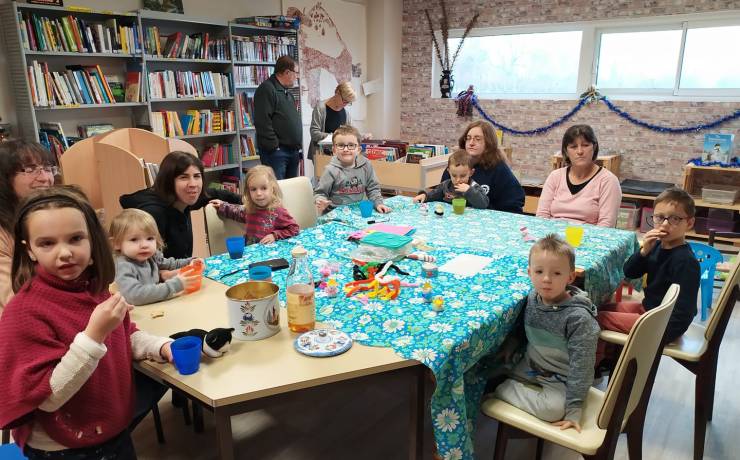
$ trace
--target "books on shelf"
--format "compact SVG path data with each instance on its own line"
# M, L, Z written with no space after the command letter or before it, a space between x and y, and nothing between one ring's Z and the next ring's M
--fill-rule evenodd
M300 19L296 17L280 15L275 15L271 16L255 16L236 18L235 22L240 24L251 25L262 27L281 28L287 28L298 29L300 25Z
M232 36L232 50L235 61L256 61L268 63L275 63L280 56L285 55L295 55L296 47L296 37L292 36L282 36L263 35L259 36Z
M145 172L145 180L148 188L154 185L154 182L159 171L160 165L156 163L147 162L143 159L140 159Z
M254 127L253 115L254 111L254 98L246 93L240 93L238 97L240 114L241 126L243 128Z
M125 97L124 84L121 79L118 75L105 75L105 78L112 93L115 102L125 102Z
M234 112L229 110L223 111L214 111L207 109L202 110L189 110L183 113L179 113L175 111L162 111L152 112L151 123L151 131L165 137L208 134L235 131L236 128Z
M231 144L215 143L204 150L201 154L201 159L205 167L211 167L237 163L237 157L234 152L233 145Z
M115 104L116 100L105 76L98 65L90 66L70 65L66 66L66 71L51 71L47 63L34 61L27 69L33 105L39 107L71 106L89 104Z
M250 156L256 156L257 154L253 138L249 135L240 136L241 156L241 160L245 160Z
M99 124L78 125L78 134L83 138L93 137L93 136L111 131L115 129L113 125L109 123L97 123Z
M734 134L729 134L709 133L704 135L704 142L702 156L702 162L712 162L729 163L734 156L733 154L734 140Z
M229 60L227 39L213 37L207 32L200 32L188 35L182 32L176 32L169 35L160 35L158 26L152 26L144 28L144 44L146 54L155 57L163 58L197 59Z
M407 148L405 159L406 163L418 163L424 159L440 155L444 155L448 153L448 147L441 145L413 144Z
M53 153L57 161L57 165L59 165L61 156L69 147L68 139L67 138L60 123L56 122L39 122L39 136L41 144L45 146L49 151Z
M230 79L229 75L208 71L199 72L166 70L166 71L148 72L149 95L152 100L161 99L213 97L220 97L227 98L231 97Z
M143 93L143 89L141 85L141 72L130 71L126 73L125 90L125 102L141 102L144 100Z
M211 182L208 186L209 189L224 190L239 194L239 181L238 177L233 176L229 175L222 175L219 181L215 182Z
M257 86L270 77L272 70L270 67L254 65L234 65L234 73L235 85L236 87Z
M24 49L31 51L55 52L100 53L115 53L136 54L141 53L139 29L131 25L119 24L118 20L114 18L99 22L93 22L71 15L60 17L46 17L33 13L19 14L19 30Z

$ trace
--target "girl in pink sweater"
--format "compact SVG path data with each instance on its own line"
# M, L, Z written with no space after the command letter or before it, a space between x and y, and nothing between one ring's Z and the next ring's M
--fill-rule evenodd
M545 183L539 200L536 214L538 217L559 219L608 227L615 227L622 196L619 180L613 173L595 163L598 153L598 143L593 129L587 125L573 125L565 132L562 143L562 154L567 166L551 172Z

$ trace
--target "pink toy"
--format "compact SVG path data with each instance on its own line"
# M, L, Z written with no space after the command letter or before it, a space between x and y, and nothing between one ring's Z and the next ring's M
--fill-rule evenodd
M536 238L535 238L530 235L529 236L528 230L526 226L521 226L520 230L522 234L523 241L527 242L531 242L536 241Z
M326 283L326 284L323 288L324 293L329 297L332 298L337 296L338 292L338 283L333 279L329 279Z

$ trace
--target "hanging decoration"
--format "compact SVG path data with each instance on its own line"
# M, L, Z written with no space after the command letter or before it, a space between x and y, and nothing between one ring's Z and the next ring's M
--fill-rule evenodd
M528 130L517 130L499 123L480 106L471 86L468 90L460 93L457 98L465 97L467 103L475 107L482 117L499 129L509 134L523 136L532 136L542 134L562 124L572 117L587 104L602 102L614 113L633 124L658 132L674 134L697 132L715 128L723 124L740 118L740 108L731 113L709 122L683 127L670 127L649 123L633 116L616 105L606 97L602 95L593 87L581 95L577 104L568 112L559 118L542 127ZM458 114L460 117L460 103L458 99ZM712 163L719 164L717 161ZM701 164L705 166L710 164Z
M452 70L466 38L478 19L480 13L476 13L468 23L466 27L459 43L450 62L450 54L448 46L449 32L449 25L445 2L445 0L439 0L442 13L440 25L443 45L444 49L442 50L434 32L434 26L428 9L424 10L432 40L434 48L442 70L442 74L440 80L440 92L442 98L450 98L452 88L454 85L454 80L452 74ZM444 51L444 58L442 54Z
M470 85L467 90L459 92L455 99L457 107L457 115L460 117L472 117L472 99L474 95L474 89L473 85Z
M714 161L706 162L701 160L701 157L691 159L686 162L697 166L716 166L721 167L740 168L740 158L736 157L732 158L729 163Z

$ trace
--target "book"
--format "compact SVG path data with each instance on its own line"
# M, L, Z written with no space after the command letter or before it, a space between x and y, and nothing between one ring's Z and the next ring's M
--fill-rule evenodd
M112 93L115 102L125 102L125 96L124 85L119 76L117 75L105 75L105 78Z
M709 133L704 135L704 143L702 155L702 162L712 162L729 163L734 156L733 154L734 140L734 134L729 134Z
M125 91L125 102L141 102L141 72L132 72L126 72Z
M115 129L113 125L108 123L103 123L99 124L79 125L78 128L78 132L82 138L92 137L98 134L106 133Z

